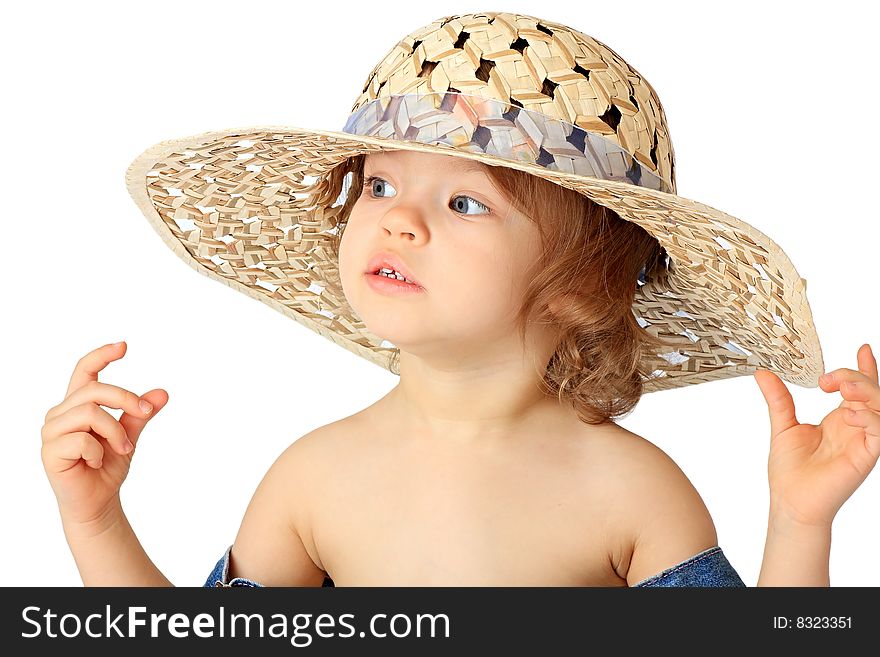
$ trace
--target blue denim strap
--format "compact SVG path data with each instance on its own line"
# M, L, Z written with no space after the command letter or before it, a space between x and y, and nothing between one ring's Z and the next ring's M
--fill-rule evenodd
M719 546L714 546L637 583L632 587L747 587L729 562Z
M231 587L235 586L254 587L266 587L255 580L242 577L238 577L228 580L229 563L232 546L231 544L224 554L216 564L207 579L203 587ZM325 576L321 587L335 587L334 582L329 576Z
M263 587L263 585L247 578L239 577L228 580L229 562L232 546L231 544L225 552L223 556L216 564L207 579L203 587L232 587L236 586L245 587Z

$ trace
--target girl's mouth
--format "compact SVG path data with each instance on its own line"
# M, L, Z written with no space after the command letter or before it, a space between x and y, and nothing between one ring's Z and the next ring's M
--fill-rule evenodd
M422 293L424 289L418 285L402 280L398 280L396 277L384 275L380 273L364 273L368 284L375 291L388 295L401 295Z

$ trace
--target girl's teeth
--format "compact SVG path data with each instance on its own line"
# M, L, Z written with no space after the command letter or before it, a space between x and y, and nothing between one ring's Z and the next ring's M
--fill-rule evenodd
M406 282L411 284L411 282L407 280L400 274L391 270L385 268L378 270L377 274L383 276L391 278L395 278L400 281Z

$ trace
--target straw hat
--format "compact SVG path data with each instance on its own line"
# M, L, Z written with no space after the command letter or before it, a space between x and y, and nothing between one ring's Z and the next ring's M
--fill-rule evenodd
M327 201L327 172L352 156L385 150L402 150L453 155L522 170L576 191L645 229L666 249L668 270L657 280L639 280L632 311L648 332L681 342L676 351L650 356L644 393L750 374L757 368L770 369L790 383L815 388L825 365L805 294L806 284L781 248L758 229L717 209L676 195L674 156L663 108L652 86L610 47L565 25L521 14L490 12L443 17L402 38L371 71L341 132L285 126L260 126L220 130L161 142L136 157L126 172L127 189L158 234L179 256L199 272L263 302L354 353L397 374L389 362L396 346L371 333L346 301L329 244L347 187L338 199Z

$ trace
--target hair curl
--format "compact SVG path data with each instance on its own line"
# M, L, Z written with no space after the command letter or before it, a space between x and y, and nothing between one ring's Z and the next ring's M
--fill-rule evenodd
M517 315L520 340L524 346L529 323L549 324L555 329L556 347L541 380L542 391L570 404L582 422L596 426L621 417L633 409L643 394L643 382L650 374L643 366L645 354L658 355L658 349L675 348L677 343L670 342L641 328L632 310L640 270L644 269L644 280L665 278L668 261L665 250L648 231L579 193L539 177L510 167L483 165L493 184L519 210L537 225L543 246L542 256L531 267L530 282ZM325 213L338 228L331 242L332 253L338 258L340 241L351 210L363 188L364 155L354 156L333 168L321 181L325 189L318 202L322 208L345 192L343 204ZM390 371L399 374L399 350L395 350L390 360Z

